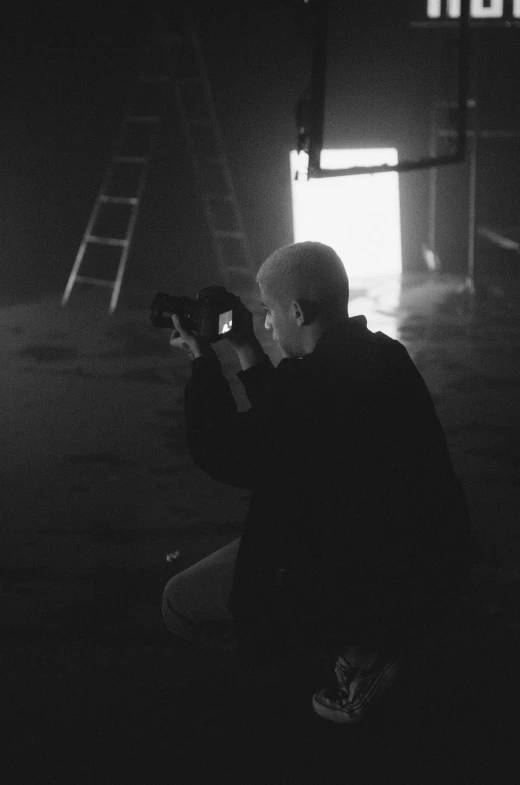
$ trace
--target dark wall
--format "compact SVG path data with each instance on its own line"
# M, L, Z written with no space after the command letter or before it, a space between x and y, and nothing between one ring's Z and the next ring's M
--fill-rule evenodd
M140 32L128 22L122 31L114 15L108 17L92 6L90 15L75 8L38 7L20 9L18 19L14 8L9 23L5 26L1 51L4 88L3 122L4 142L2 148L1 173L4 228L0 252L2 296L63 289L72 266L118 125L122 105L137 55Z
M519 225L520 191L518 173L520 166L520 31L502 28L473 30L471 44L472 53L471 96L477 99L476 124L481 131L512 131L519 134L516 138L479 138L477 145L477 162L475 219L476 225L503 227ZM440 169L438 175L438 204L436 228L438 250L448 269L466 269L469 231L469 186L470 166L466 163ZM483 266L488 263L488 257L493 250L488 244L481 245L477 240L477 259Z

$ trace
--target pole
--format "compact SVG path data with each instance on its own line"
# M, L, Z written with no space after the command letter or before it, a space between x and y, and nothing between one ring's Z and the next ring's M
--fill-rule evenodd
M436 208L437 186L437 167L430 167L429 190L429 204L428 227L428 250L435 254L436 228ZM436 153L437 119L437 108L435 99L432 104L431 117L431 121L430 157L435 157Z
M475 294L474 274L475 256L476 205L477 189L477 169L478 135L479 128L478 117L477 83L478 71L478 64L475 60L475 65L473 79L474 84L473 88L474 102L473 129L473 139L470 148L470 156L469 163L470 167L469 178L469 204L468 227L468 260L466 286L471 295Z
M313 35L312 69L311 80L311 132L309 145L308 178L320 171L320 161L323 142L326 82L327 52L328 17L330 0L312 0L310 7L312 17Z

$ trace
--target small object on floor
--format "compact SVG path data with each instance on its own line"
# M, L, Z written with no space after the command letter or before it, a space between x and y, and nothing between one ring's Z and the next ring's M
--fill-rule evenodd
M368 670L353 666L341 656L337 658L335 670L337 679L337 685L331 688L327 688L314 694L312 701L314 711L323 718L339 723L355 723L361 720L381 698L385 695L392 685L403 664L403 658L399 656L379 656Z

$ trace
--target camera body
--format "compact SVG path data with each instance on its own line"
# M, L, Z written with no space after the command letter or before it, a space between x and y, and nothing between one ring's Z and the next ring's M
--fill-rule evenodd
M219 285L201 289L196 300L186 296L173 296L163 293L159 293L155 296L151 308L151 322L155 328L173 328L172 319L172 313L178 314L188 330L211 343L219 341L232 329L234 314L233 310L237 304L238 298Z

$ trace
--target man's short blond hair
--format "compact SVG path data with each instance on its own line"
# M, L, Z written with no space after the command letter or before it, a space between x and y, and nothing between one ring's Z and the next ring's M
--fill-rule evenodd
M265 260L258 271L256 281L264 290L282 309L287 310L293 301L311 303L320 317L327 318L347 314L349 293L349 281L344 265L338 255L331 247L321 243L309 241L291 244L278 249Z

